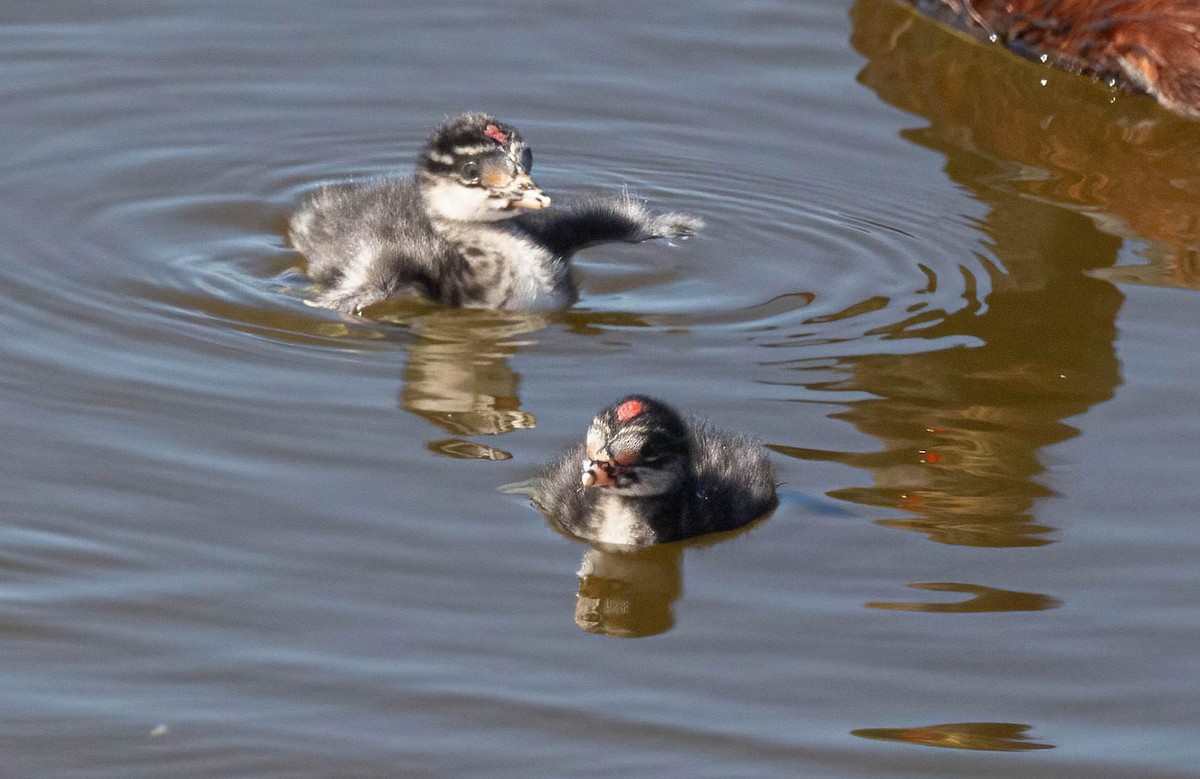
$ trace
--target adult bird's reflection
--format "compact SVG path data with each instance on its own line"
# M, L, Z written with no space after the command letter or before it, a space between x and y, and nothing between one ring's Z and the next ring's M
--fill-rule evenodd
M1200 122L1184 120L1165 113L1148 100L1137 98L1112 102L1111 95L1086 78L1069 75L1011 57L997 47L965 40L912 10L885 0L858 0L851 13L854 27L850 43L869 59L858 79L890 104L929 120L929 126L905 131L905 136L919 145L948 152L960 171L950 174L974 190L1002 190L1087 215L1101 231L1120 238L1148 242L1142 252L1143 265L1124 265L1112 270L1112 257L1093 262L1096 275L1157 285L1200 288L1200 224L1195 206L1200 195ZM1108 10L1117 17L1123 9L1113 2ZM1058 3L1042 3L1049 12Z
M859 78L889 102L925 117L929 126L905 132L910 140L944 154L946 174L988 207L978 251L990 291L978 304L913 327L904 322L879 330L893 341L910 340L892 353L849 355L837 362L845 378L823 388L870 394L837 415L882 442L882 452L859 453L776 448L796 457L842 461L869 470L875 484L843 488L830 494L859 503L890 507L911 516L880 520L886 526L920 531L940 543L993 547L1035 546L1047 543L1052 529L1035 521L1035 501L1053 493L1041 480L1043 450L1078 433L1066 420L1111 397L1121 378L1113 346L1122 293L1093 272L1116 263L1121 240L1083 207L1102 200L1149 225L1157 225L1145 203L1156 198L1149 190L1140 199L1126 180L1145 178L1144 171L1133 174L1133 152L1095 155L1097 149L1117 149L1121 143L1097 133L1099 104L1048 105L1044 96L1021 94L1021 82L987 70L973 44L951 39L945 30L899 6L877 0L861 0L854 8L853 44L870 59ZM924 350L916 342L941 340L960 345ZM1087 174L1094 166L1113 166L1115 175ZM1159 207L1170 208L1175 195L1158 193ZM1088 186L1061 186L1067 178Z

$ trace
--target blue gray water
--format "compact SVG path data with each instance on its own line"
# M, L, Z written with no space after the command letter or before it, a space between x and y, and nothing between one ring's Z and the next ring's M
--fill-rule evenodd
M1200 532L1200 356L1200 124L942 30L888 0L665 4L550 3L66 2L0 10L0 504L0 773L16 777L909 777L1192 777L1200 775ZM301 258L285 246L283 219L312 183L407 168L432 125L466 109L490 111L519 127L535 149L537 180L552 196L626 187L659 206L702 215L707 231L679 245L598 246L578 258L583 298L572 311L531 316L399 306L358 321L306 306ZM582 436L594 410L637 389L771 446L784 502L770 519L733 539L633 556L602 554L556 534L521 496L500 491Z

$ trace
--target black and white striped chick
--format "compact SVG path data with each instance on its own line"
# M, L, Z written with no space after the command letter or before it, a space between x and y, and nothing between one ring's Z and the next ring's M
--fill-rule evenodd
M564 532L587 541L616 545L641 546L674 541L740 528L769 513L777 504L774 470L764 447L744 437L719 431L700 421L686 420L663 402L641 395L631 395L602 410L592 421L585 441L544 468L532 498L536 506Z
M318 187L289 220L291 243L306 256L309 276L323 288L313 303L350 312L389 298L418 294L448 306L519 309L566 307L578 298L570 272L569 259L578 249L596 243L617 241L632 242L689 235L702 228L702 220L682 213L650 213L642 203L626 195L591 196L555 209L530 177L532 154L518 130L486 114L464 114L441 124L429 138L420 157L415 178L391 178Z

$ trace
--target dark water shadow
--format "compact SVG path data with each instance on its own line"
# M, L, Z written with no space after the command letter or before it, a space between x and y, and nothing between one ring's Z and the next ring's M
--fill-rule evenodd
M1054 744L1033 742L1027 732L1031 726L1018 723L990 722L961 722L906 728L880 728L858 729L851 731L851 735L866 739L901 742L925 746L981 751L998 751L1007 752L1040 750L1056 748Z

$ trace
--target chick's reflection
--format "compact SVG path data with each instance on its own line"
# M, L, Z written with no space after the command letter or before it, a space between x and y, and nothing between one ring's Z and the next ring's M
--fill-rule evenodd
M507 362L521 347L521 338L545 327L552 315L539 312L515 312L465 309L440 309L426 306L422 313L404 318L417 340L409 351L399 403L402 408L418 415L456 436L497 435L520 429L533 428L536 423L535 415L521 409L519 395L520 377ZM446 456L485 459L508 459L508 452L481 444L452 438L429 443L430 448Z
M765 522L768 517L763 517L752 525L727 532L713 534L687 541L641 547L595 544L584 553L578 572L579 586L574 615L576 624L587 632L621 638L647 637L669 631L674 625L674 604L683 592L683 562L686 549L719 544L742 535ZM546 516L555 529L569 536L551 517Z
M521 408L519 375L508 361L533 340L534 334L556 322L583 336L599 332L596 326L643 327L647 324L635 314L594 312L578 309L551 312L444 308L421 300L405 299L377 305L369 310L372 316L389 323L405 325L416 339L408 354L399 401L400 407L423 418L455 436L490 436L536 427L536 416ZM447 457L497 460L508 459L512 455L500 449L457 437L427 442L428 448Z
M676 544L648 548L619 550L589 549L584 555L578 572L579 586L575 609L575 623L586 632L624 638L645 637L665 632L674 626L673 605L682 592L682 546Z

